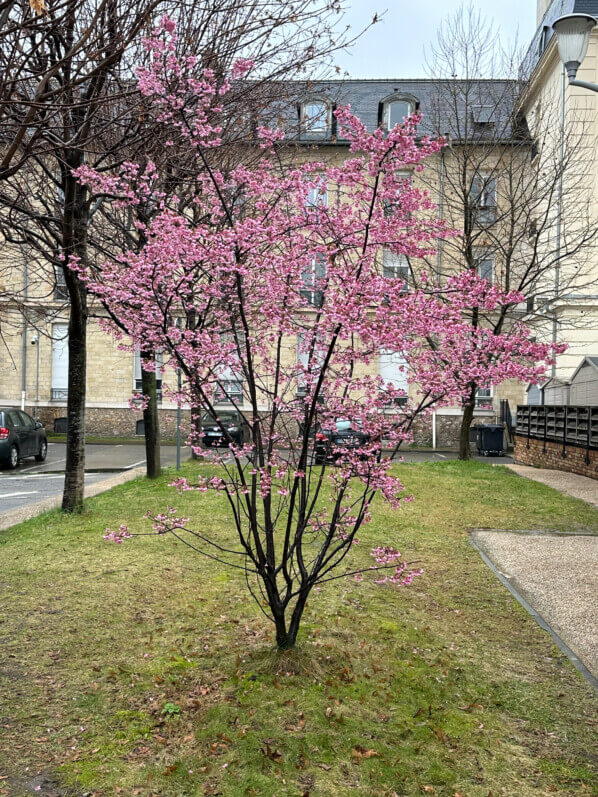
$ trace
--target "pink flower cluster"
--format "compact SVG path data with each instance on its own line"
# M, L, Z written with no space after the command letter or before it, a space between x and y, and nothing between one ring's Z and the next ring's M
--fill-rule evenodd
M413 579L417 576L423 573L423 569L417 569L407 570L407 564L401 561L401 553L397 550L389 546L373 548L371 554L377 563L378 568L374 567L373 569L396 566L393 574L389 576L383 575L374 580L378 584L391 583L400 586L406 586L412 583Z
M114 531L113 532L110 528L106 528L106 533L103 538L104 540L118 544L120 544L125 540L133 537L134 535L130 533L128 528L125 524L121 524L118 530Z

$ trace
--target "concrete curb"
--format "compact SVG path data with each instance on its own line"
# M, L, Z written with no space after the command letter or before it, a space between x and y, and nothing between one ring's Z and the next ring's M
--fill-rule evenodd
M30 504L25 507L0 514L0 530L4 530L37 516L52 509L60 507L62 502L62 495L58 495ZM146 472L144 466L124 471L113 476L85 487L85 499L89 498L107 491L116 486L141 476Z
M492 531L489 529L470 529L468 533L469 542L477 551L484 562L499 580L531 616L540 627L549 634L555 643L569 659L575 668L598 693L598 680L574 652L524 597L520 593L509 579L502 574L483 549L481 540L479 544L476 538L478 531Z

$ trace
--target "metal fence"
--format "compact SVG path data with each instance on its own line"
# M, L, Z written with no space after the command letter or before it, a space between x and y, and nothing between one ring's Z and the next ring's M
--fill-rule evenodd
M536 405L519 405L517 409L517 433L529 439L537 439L562 444L564 453L567 445L573 445L585 448L587 451L598 448L598 406Z

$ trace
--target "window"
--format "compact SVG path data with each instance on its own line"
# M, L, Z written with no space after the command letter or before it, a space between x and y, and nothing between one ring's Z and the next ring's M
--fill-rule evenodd
M413 104L410 100L398 98L386 102L384 105L383 118L383 125L386 130L392 130L397 124L402 125L406 119L413 111Z
M53 294L53 298L60 301L68 299L68 289L67 291L65 276L63 267L59 266L54 266L55 276L55 282Z
M382 277L389 279L398 279L404 282L402 292L408 292L409 276L409 264L405 255L395 253L390 250L383 250L382 269Z
M474 260L477 273L481 278L493 283L494 281L494 254L486 250L483 249L474 251Z
M492 105L474 105L472 108L472 119L475 125L482 127L493 126L492 114L494 109Z
M322 100L310 100L302 104L300 113L301 131L309 137L324 138L330 134L331 122L331 118L330 107L328 103Z
M222 333L220 337L222 344L227 347L226 361L228 365L223 364L215 368L215 401L219 403L231 403L237 405L242 403L244 383L239 350L243 351L245 344L245 334L238 329L227 333ZM230 364L233 358L234 363Z
M475 409L492 409L492 404L493 388L491 387L489 388L478 388L476 392L475 399Z
M301 295L307 302L315 307L321 307L324 299L323 282L326 277L326 261L324 253L318 253L312 259L309 267L302 272L303 287L301 291Z
M309 183L306 200L306 207L311 208L324 207L328 207L328 196L326 180L325 176L321 174L313 174L306 178Z
M139 350L134 351L134 390L138 392L142 392L142 378L141 355ZM156 386L157 400L162 402L162 382L163 360L163 354L159 352L155 354L156 370Z
M400 196L395 203L389 199L383 199L384 215L388 217L393 215L397 207L400 207ZM412 172L408 170L402 170L397 172L397 178L402 181L404 181L405 188L410 189L412 182Z
M382 378L385 384L382 389L387 391L389 386L394 390L404 391L406 395L394 397L388 400L390 404L403 405L408 401L408 391L409 387L408 376L406 371L407 361L399 354L386 349L381 349L379 355L379 374Z
M471 184L470 205L471 205L472 223L483 226L493 223L496 218L496 207L497 201L496 180L495 176L478 173L473 177Z
M541 57L548 43L550 36L550 26L543 26L538 39L538 48L537 53L538 57Z
M305 396L306 390L305 380L306 372L314 375L318 373L321 369L325 356L322 350L322 342L316 331L316 339L312 341L312 334L302 330L297 336L296 361L300 367L298 377L297 396ZM310 350L313 342L313 349L310 359Z
M223 369L222 376L219 378L215 398L216 402L221 403L229 403L238 404L242 402L243 396L243 380L229 368Z
M19 415L22 427L32 429L35 427L34 421L30 416L23 412L19 411Z
M68 395L68 325L65 323L57 323L52 325L52 363L51 400L66 400Z

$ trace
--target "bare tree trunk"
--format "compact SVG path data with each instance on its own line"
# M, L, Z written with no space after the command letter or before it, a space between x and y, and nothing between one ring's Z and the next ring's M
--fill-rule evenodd
M63 512L78 512L82 510L84 494L85 456L85 415L86 393L86 354L87 304L85 288L79 284L79 301L75 302L71 300L68 339L68 378L67 425L65 479L62 504ZM73 275L74 280L80 281Z
M150 399L143 413L146 457L146 473L148 478L153 479L161 475L159 420L157 402L157 396L156 373L142 370L142 393Z
M87 290L76 274L65 267L65 279L70 299L69 335L68 344L69 359L68 370L67 427L65 478L62 506L64 512L80 512L83 507L85 466L85 415L86 393L86 339L88 315ZM85 264L87 256L87 235L89 220L89 209L86 189L80 186L69 170L65 170L64 191L65 197L63 223L63 252L66 259L75 255ZM74 163L68 165L70 170L83 162L83 152L75 153Z
M460 429L459 444L459 460L468 460L471 458L470 445L470 433L475 407L475 399L476 387L472 386L469 396L464 406L462 421Z

